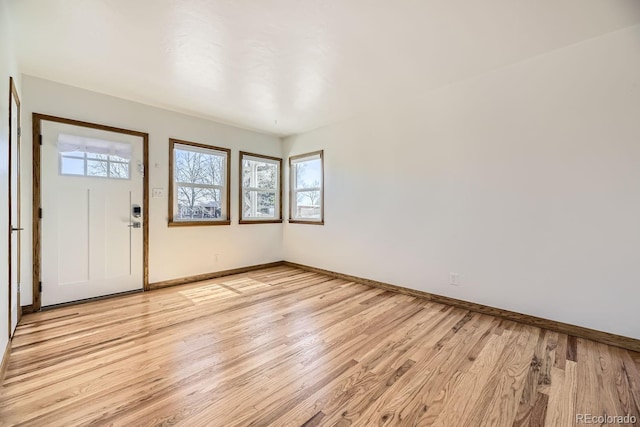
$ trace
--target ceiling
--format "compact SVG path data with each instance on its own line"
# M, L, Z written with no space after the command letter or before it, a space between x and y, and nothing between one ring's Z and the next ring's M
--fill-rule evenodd
M17 47L21 72L102 93L278 135L287 135L304 132L351 116L376 103L386 102L430 90L640 22L640 0L631 0L259 0L12 0L11 5L17 36Z

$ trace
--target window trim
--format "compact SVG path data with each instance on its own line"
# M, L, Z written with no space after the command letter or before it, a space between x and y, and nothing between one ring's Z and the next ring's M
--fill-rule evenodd
M231 149L220 147L197 143L171 138L169 140L169 168L168 221L168 226L171 227L225 225L231 225L230 194L231 196L230 186L231 170L230 172L231 154ZM226 167L226 206L227 218L223 220L191 221L178 221L174 220L174 188L176 184L174 181L174 160L175 162L174 149L176 144L189 146L202 149L226 152L227 156Z
M324 150L316 151L289 157L289 217L288 222L291 223L305 224L320 225L324 225L324 207L325 203L324 198ZM293 195L296 191L295 187L293 169L293 162L297 160L314 156L319 156L321 164L321 181L319 190L320 192L320 220L295 219L293 215ZM318 188L313 188L311 189L304 189L308 191L318 191Z
M283 159L281 158L264 155L242 151L239 151L239 196L238 200L239 224L258 224L281 223L283 222L283 212L282 203L283 191L282 187L283 177ZM279 171L278 178L278 187L276 191L278 198L279 218L262 220L258 219L243 219L242 212L242 200L244 187L242 178L243 174L243 160L244 156L248 156L257 158L261 158L278 162Z

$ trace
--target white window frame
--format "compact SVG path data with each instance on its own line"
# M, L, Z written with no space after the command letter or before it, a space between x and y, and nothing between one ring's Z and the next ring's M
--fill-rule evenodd
M278 223L282 222L282 159L279 158L240 151L239 176L239 224ZM272 189L268 189L257 187L244 187L244 182L243 178L244 172L244 161L247 160L262 163L273 164L277 166L277 174L276 187ZM249 217L244 216L243 206L244 194L247 191L258 193L270 193L275 195L274 212L274 217L249 216Z
M230 190L229 186L231 149L212 146L186 141L174 139L169 139L170 170L169 183L170 187L169 208L169 226L189 226L212 225L230 225ZM224 157L224 172L222 178L222 184L201 184L181 182L177 181L175 170L176 166L176 150L193 152ZM178 210L178 186L186 187L219 189L221 194L221 216L218 218L187 218L183 219L177 218Z
M324 225L324 157L323 150L313 152L295 156L289 157L289 223L295 223ZM309 161L320 159L321 167L321 178L319 187L307 188L296 188L296 170L295 165ZM320 217L315 219L304 217L297 217L295 214L297 207L298 193L303 192L308 192L310 191L319 191L320 195Z
M60 177L62 176L96 178L122 180L130 180L131 174L131 164L130 160L119 161L117 160L111 160L112 155L108 155L107 159L101 159L89 158L87 152L83 152L82 156L78 155L73 155L62 152L58 152L58 168ZM70 159L83 160L83 174L64 173L62 170L62 164L63 158ZM102 162L107 163L107 176L93 175L88 175L88 162L91 161ZM111 164L127 164L127 176L125 177L111 176Z

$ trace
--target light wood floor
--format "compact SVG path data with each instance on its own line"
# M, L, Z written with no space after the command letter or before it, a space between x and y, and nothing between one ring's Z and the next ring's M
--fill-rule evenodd
M277 267L247 274L78 305L25 316L14 339L9 366L0 391L0 424L49 426L104 425L266 426L429 425L449 427L476 426L574 425L576 413L640 416L640 355L613 347L422 300L287 267Z

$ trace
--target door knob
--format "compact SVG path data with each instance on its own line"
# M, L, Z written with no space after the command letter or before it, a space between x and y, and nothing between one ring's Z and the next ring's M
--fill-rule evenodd
M128 225L128 227L135 228L141 228L141 222L135 221L133 223Z
M11 232L16 231L21 231L25 229L21 228L18 228L12 227L11 230Z

